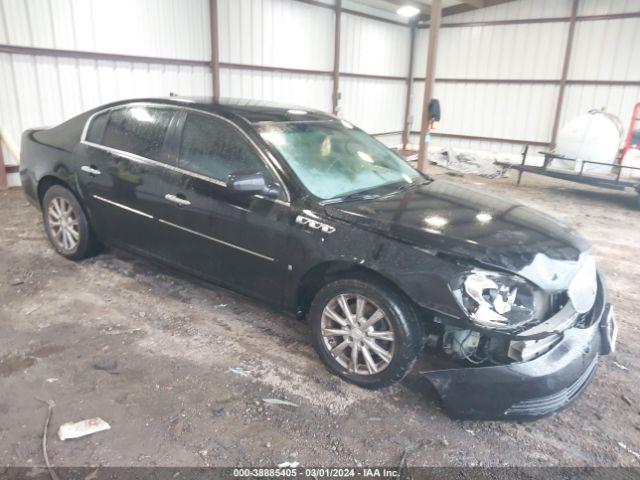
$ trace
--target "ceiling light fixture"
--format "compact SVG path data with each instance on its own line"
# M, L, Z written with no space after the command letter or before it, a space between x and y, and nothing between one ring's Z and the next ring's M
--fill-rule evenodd
M435 216L428 217L423 220L430 226L439 229L445 226L449 223L447 219L446 218L435 215Z
M410 5L405 5L397 9L397 14L404 17L412 17L420 13L420 9L414 6Z
M483 212L481 212L476 215L476 218L479 222L484 224L489 222L494 218L489 213Z

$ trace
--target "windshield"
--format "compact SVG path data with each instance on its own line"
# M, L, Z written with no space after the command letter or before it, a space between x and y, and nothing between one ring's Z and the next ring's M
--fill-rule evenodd
M314 195L322 199L334 199L357 193L362 193L388 186L395 188L417 182L423 177L399 156L372 137L344 121L269 123L257 126L262 138L281 154L307 189Z

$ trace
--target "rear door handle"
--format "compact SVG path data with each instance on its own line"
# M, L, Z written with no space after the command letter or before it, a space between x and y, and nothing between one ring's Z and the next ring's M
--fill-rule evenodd
M101 173L101 171L91 166L90 166L85 165L81 167L81 170L94 176L96 175L100 175Z
M186 206L191 205L191 202L188 200L172 194L167 194L163 197L167 200L180 206Z

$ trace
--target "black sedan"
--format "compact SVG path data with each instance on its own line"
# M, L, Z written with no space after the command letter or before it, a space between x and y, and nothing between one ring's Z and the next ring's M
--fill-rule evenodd
M46 233L57 252L75 261L97 253L102 243L124 248L275 305L308 320L316 351L330 370L345 379L366 388L381 388L403 379L425 348L447 359L449 367L426 372L452 416L472 418L534 417L548 414L568 404L592 378L599 354L608 354L615 345L616 326L602 276L598 272L588 243L571 229L552 218L524 206L423 175L382 144L348 122L321 112L243 101L173 98L120 101L88 111L54 128L27 130L22 137L21 181L29 201L42 210Z

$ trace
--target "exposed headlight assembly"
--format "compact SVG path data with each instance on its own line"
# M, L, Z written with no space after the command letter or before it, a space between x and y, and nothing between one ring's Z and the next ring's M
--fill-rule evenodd
M476 269L468 273L458 281L453 291L458 301L473 323L484 328L505 331L512 331L540 320L545 309L545 295L538 289L520 277L491 271Z

